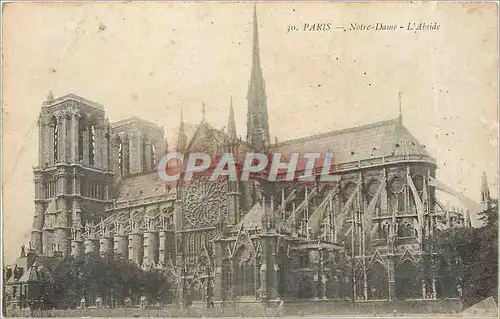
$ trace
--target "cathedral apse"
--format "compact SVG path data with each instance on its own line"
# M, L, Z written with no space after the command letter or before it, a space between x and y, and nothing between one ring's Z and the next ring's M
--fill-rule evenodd
M459 197L458 193L440 183L436 176L436 160L404 125L402 116L388 120L281 142L271 140L266 89L259 51L259 34L257 14L254 10L252 64L247 94L246 136L242 138L236 127L232 99L228 101L227 125L222 130L207 123L203 106L201 121L195 125L186 124L181 114L177 139L166 143L164 128L136 117L112 123L108 120L102 105L72 94L56 98L50 95L42 105L39 117L39 160L34 170L35 198L34 220L29 250L39 255L81 256L87 254L111 255L130 260L144 269L169 269L180 286L178 298L196 302L269 301L301 299L335 299L356 301L410 299L438 299L444 297L434 265L434 255L426 241L437 231L451 226L470 227L470 210L451 211L438 200L435 190L444 190ZM270 181L257 175L245 181L220 178L212 182L207 174L199 173L188 183L181 181L166 185L157 174L158 163L165 154L173 151L181 153L233 154L237 165L241 165L246 153L281 154L331 151L334 155L333 172L339 179L334 183L300 183L282 180ZM490 200L486 184L482 204L467 202L472 211Z

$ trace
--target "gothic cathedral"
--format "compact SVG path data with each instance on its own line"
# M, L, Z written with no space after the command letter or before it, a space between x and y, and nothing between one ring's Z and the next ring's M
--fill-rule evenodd
M177 140L168 146L163 128L138 118L132 118L113 123L109 122L101 105L72 94L57 98L50 95L42 105L39 117L39 161L34 169L35 209L30 249L39 255L79 256L92 253L109 254L130 260L144 268L171 269L183 289L178 293L200 301L210 298L215 302L242 300L264 301L317 298L362 300L431 299L446 297L442 278L438 278L432 246L428 241L432 234L445 227L470 225L469 211L452 211L439 202L435 192L441 185L436 178L436 161L403 125L401 118L281 142L271 141L265 83L260 60L257 16L254 11L252 63L247 99L247 130L245 139L237 135L232 100L229 106L228 121L225 131L208 125L204 113L199 125L189 125L181 119ZM185 153L200 151L212 153L232 152L238 161L247 152L287 153L294 152L334 152L335 170L341 181L331 185L303 184L255 179L245 182L220 180L213 182L201 174L192 183L169 187L162 183L156 173L157 162L169 149ZM486 185L483 193L485 203L489 198Z

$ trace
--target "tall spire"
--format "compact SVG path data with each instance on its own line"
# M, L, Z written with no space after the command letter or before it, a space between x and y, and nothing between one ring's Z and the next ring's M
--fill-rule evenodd
M207 119L205 118L206 116L206 109L205 104L206 103L202 102L202 120L203 120Z
M256 5L254 1L254 5L253 26L253 46L252 67L252 71L254 68L259 69L260 69L260 65L259 46L258 25L258 20L257 16Z
M401 90L398 94L399 100L399 115L398 120L399 118L399 123L402 124L402 93Z
M228 122L228 134L231 139L235 140L237 139L236 128L234 112L233 103L233 99L231 95L230 102L230 106Z
M247 140L252 144L255 149L261 150L269 144L270 140L269 125L267 109L267 99L264 80L260 63L260 55L258 31L258 22L255 2L254 4L253 27L253 40L252 61L251 74L247 96Z
M184 126L183 115L183 111L181 107L181 116L179 130L178 135L178 139L176 147L176 151L179 152L184 152L186 147L187 141L187 137L185 133Z

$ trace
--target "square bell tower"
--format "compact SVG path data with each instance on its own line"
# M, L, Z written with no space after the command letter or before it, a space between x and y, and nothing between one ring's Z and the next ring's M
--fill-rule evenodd
M114 175L110 168L109 147L110 126L103 107L96 103L72 94L55 99L50 93L40 110L38 122L39 145L38 150L38 164L34 169L35 193L35 214L30 247L40 254L51 255L60 251L64 256L83 253L83 234L86 225L91 225L104 218L103 214L112 202L110 196Z

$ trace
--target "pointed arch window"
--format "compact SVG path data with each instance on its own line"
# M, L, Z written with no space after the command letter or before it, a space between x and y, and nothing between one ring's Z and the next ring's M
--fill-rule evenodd
M78 160L82 160L84 157L84 140L85 124L85 120L82 118L80 118L78 126Z
M52 128L53 148L53 158L55 164L58 160L58 143L59 133L59 129L56 117L54 115L51 119L50 125Z
M150 159L151 166L151 170L155 170L156 168L156 159L155 157L156 151L154 143L151 143L150 149L150 153L151 161Z
M147 163L147 149L146 145L147 137L145 136L143 136L141 143L141 149L142 167L142 171L147 171L148 168Z
M401 176L397 175L391 179L389 183L389 214L395 212L400 214L405 212L406 208L406 195L407 189L406 190L405 180Z
M91 124L89 127L89 165L92 165L92 167L95 163L95 148L96 144L95 133L95 125Z
M130 156L129 139L128 135L124 137L123 144L123 173L124 175L128 175L130 172Z
M123 158L124 150L124 146L122 141L120 137L118 136L116 140L116 144L118 149L118 164L119 172L120 176L123 176L124 170L124 156Z

